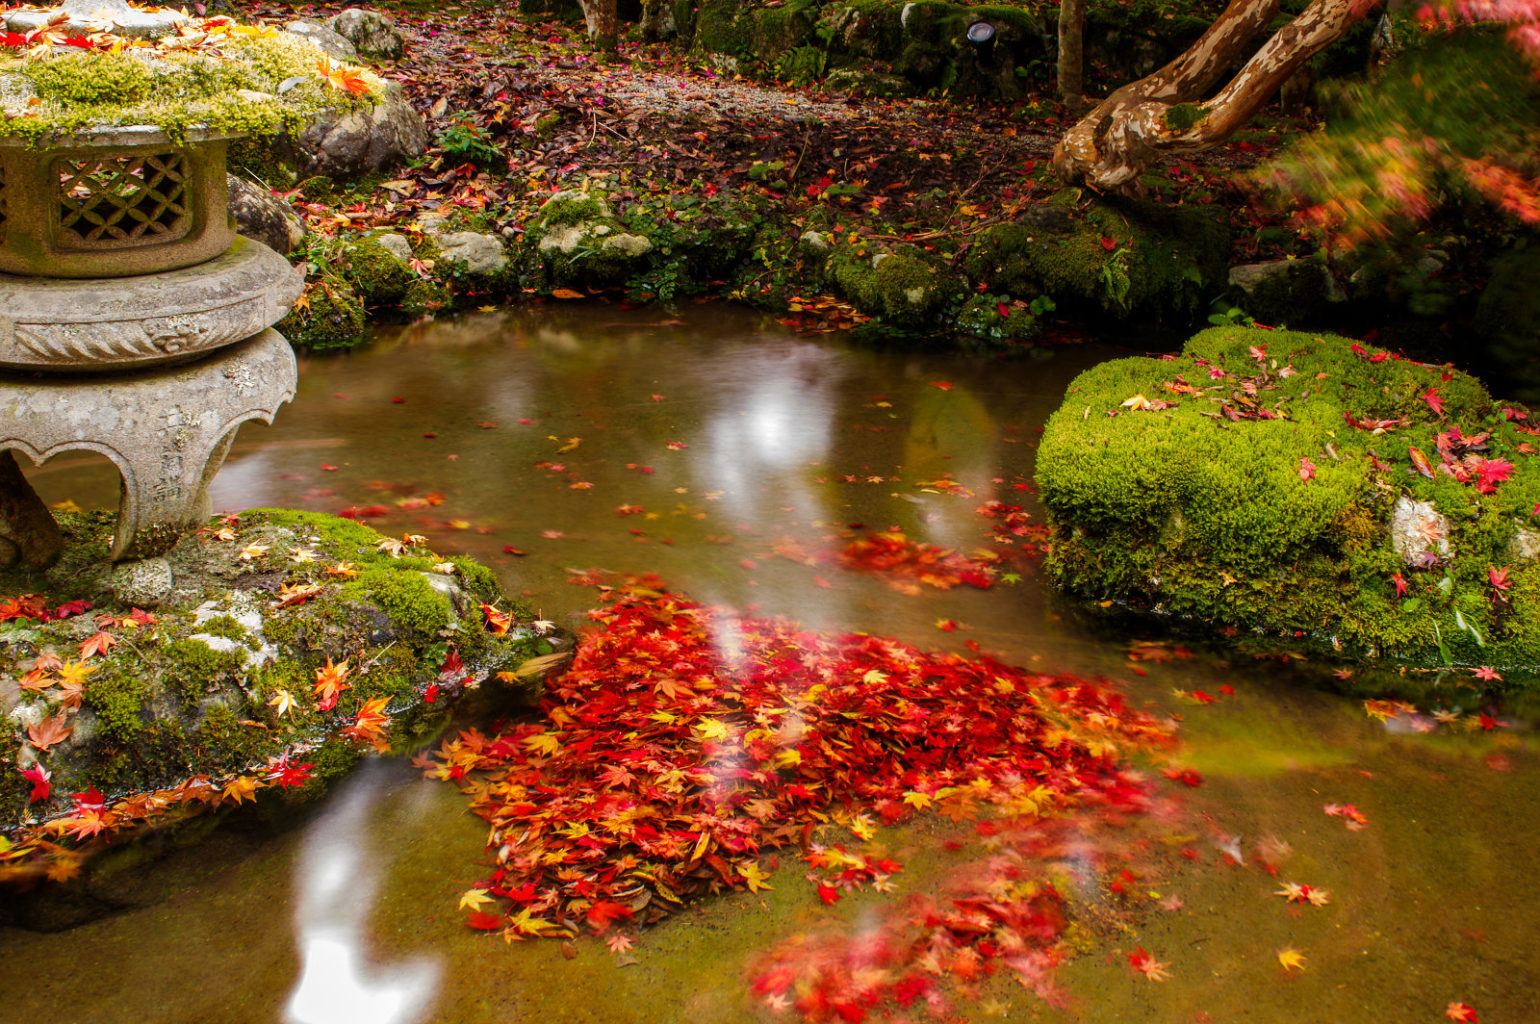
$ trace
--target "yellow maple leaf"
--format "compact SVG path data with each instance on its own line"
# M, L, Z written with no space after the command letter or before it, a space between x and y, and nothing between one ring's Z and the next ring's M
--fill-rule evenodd
M523 742L526 747L537 753L549 756L553 755L561 749L560 741L555 734L542 732L525 738Z
M280 689L268 702L269 706L277 708L277 716L281 718L295 705L295 699L288 689Z
M702 738L713 741L724 739L728 736L728 726L724 722L714 719L704 719L696 727L700 733Z
M745 880L751 891L756 891L772 889L774 888L766 883L769 875L761 870L757 862L750 862L739 867L739 873Z
M1304 967L1305 956L1301 951L1291 948L1285 948L1276 954L1278 961L1286 971L1291 970L1302 971Z
M254 792L262 787L260 782L255 776L243 775L231 780L222 790L222 798L239 804L246 800L254 800Z
M462 893L459 902L458 909L464 909L479 910L485 904L495 902L486 889L474 888Z
M930 795L916 791L906 791L903 796L903 802L916 808L922 810L928 807L934 802Z

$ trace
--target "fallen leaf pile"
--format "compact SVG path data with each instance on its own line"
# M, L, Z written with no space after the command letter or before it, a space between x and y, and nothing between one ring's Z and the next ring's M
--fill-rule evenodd
M605 932L617 920L646 925L674 913L694 896L763 886L762 855L809 839L815 827L832 821L867 839L877 827L931 807L959 820L987 807L1004 819L1032 819L1087 800L1137 809L1148 799L1143 785L1121 769L1124 754L1173 742L1165 727L1109 690L1079 678L1036 674L983 657L923 652L894 640L859 634L826 634L702 605L644 580L608 588L570 668L540 704L541 720L513 724L491 736L467 729L418 762L430 777L457 781L487 822L497 868L476 887L496 899L496 913L477 909L467 923L512 938ZM834 872L824 883L837 900L840 883L870 881L899 867L823 850L812 863Z

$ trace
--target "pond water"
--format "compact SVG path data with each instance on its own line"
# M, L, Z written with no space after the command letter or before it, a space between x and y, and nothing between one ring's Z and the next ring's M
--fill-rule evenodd
M750 312L711 305L676 314L594 307L496 312L385 331L369 351L302 362L299 395L271 427L247 425L214 487L216 509L276 505L363 514L385 534L425 533L437 550L478 556L545 617L579 629L595 592L568 582L572 570L650 571L696 599L790 617L811 628L872 631L927 648L960 649L969 640L1017 665L1112 679L1138 704L1181 718L1182 760L1204 776L1201 787L1163 786L1183 810L1161 842L1190 851L1153 884L1164 901L1131 926L1088 930L1058 980L1072 1001L1050 1007L1001 972L953 1009L956 1020L1436 1022L1466 1003L1485 1022L1540 1021L1539 894L1529 870L1540 836L1540 763L1521 712L1447 698L1452 711L1492 711L1501 728L1460 730L1406 715L1381 722L1331 684L1330 665L1218 653L1131 662L1128 636L1077 620L1028 568L1018 582L909 596L872 577L774 556L786 540L811 550L853 530L898 527L915 540L966 550L989 545L988 522L975 510L990 498L1037 509L1029 485L1037 433L1076 371L1121 352L1093 344L1059 349L1051 359L1002 362L856 349L833 337L801 338ZM56 935L0 930L0 1001L11 1020L269 1023L790 1021L748 994L744 971L758 953L827 919L857 924L881 902L924 890L947 872L957 826L923 819L880 837L904 867L893 894L863 893L824 908L794 861L772 874L770 891L710 899L639 935L624 958L592 939L509 943L466 928L456 900L486 872L485 831L455 787L424 780L401 760L378 760L359 772L302 828L261 840L227 830L173 863L182 874L163 902ZM45 499L115 505L117 480L104 462L64 457L29 474ZM1327 906L1299 906L1273 894L1289 880L1331 891ZM1159 984L1128 968L1137 947L1169 967ZM1368 821L1355 831L1325 805L1353 805ZM1284 968L1277 952L1303 952L1303 970Z

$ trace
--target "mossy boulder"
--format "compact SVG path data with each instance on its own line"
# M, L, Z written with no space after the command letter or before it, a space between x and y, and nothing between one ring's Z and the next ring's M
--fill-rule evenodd
M1165 614L1216 631L1255 630L1351 656L1392 658L1416 664L1530 666L1540 663L1540 536L1529 527L1540 493L1540 465L1530 453L1535 430L1528 409L1496 403L1478 380L1450 368L1417 364L1337 336L1223 326L1193 336L1179 357L1122 359L1100 365L1078 376L1044 431L1036 477L1056 535L1046 567L1057 587L1081 599Z
M339 260L342 273L366 305L397 306L404 299L408 290L417 277L407 262L372 236L365 236L344 246Z
M363 303L354 287L345 278L328 273L308 282L306 291L298 304L275 326L297 350L317 352L353 348L364 341L367 329Z
M469 559L436 556L417 539L391 540L349 520L305 512L259 510L213 523L169 555L177 589L153 615L112 606L103 547L112 527L108 514L62 515L66 555L47 573L0 573L0 591L16 599L20 610L0 627L0 883L29 884L87 869L87 879L71 888L90 890L91 854L131 847L136 838L185 821L198 812L254 801L276 813L313 797L370 751L417 746L445 723L449 708L468 694L517 706L537 697L543 675L571 646L570 638L505 600L491 571ZM24 898L0 900L0 923L69 924L72 912L49 902L47 886ZM83 654L81 643L102 630L111 635L105 651ZM339 684L331 694L320 683L329 677Z
M944 309L961 301L964 286L939 260L915 246L870 254L838 252L829 260L829 274L843 296L861 311L899 329L920 328L934 323Z
M650 239L627 230L618 220L608 199L601 195L578 192L559 192L552 195L540 208L526 231L526 244L532 247L546 280L557 286L593 285L600 286L619 283L643 268L654 246Z
M1144 202L1077 206L1069 192L1029 211L1015 222L993 226L982 232L965 253L964 266L972 285L1021 297L1050 296L1061 310L1086 315L1189 324L1226 285L1230 234L1222 210L1204 206L1166 207Z

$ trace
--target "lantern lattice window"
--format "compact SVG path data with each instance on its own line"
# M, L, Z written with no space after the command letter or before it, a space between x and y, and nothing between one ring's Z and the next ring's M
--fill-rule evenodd
M181 152L154 154L105 154L60 159L57 163L60 241L84 247L111 247L172 241L188 234L193 224L187 162Z

